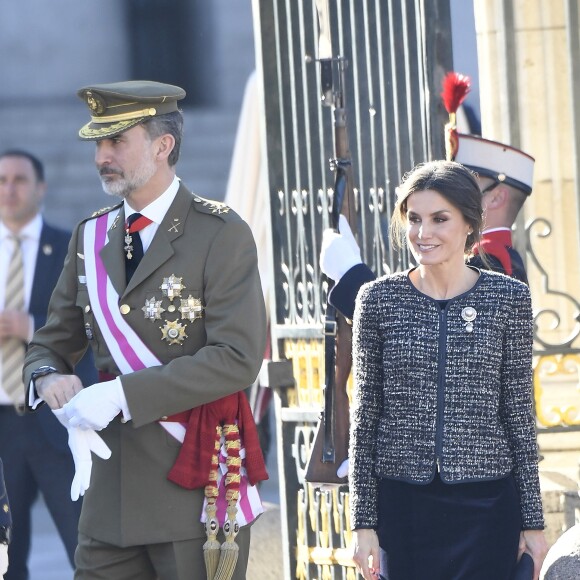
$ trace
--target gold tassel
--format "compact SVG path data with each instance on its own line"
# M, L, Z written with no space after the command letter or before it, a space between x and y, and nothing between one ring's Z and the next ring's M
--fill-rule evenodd
M238 558L239 548L235 540L235 538L239 530L239 526L236 520L237 509L236 505L237 499L229 503L227 510L227 519L224 524L223 529L226 540L221 546L220 552L219 565L213 580L231 580L234 573Z
M226 443L227 460L226 458L227 471L225 483L226 493L226 498L228 502L227 517L223 527L225 541L221 546L219 564L213 580L231 580L238 560L239 548L235 540L239 530L239 525L236 519L239 494L241 460L240 455L241 443L238 425L224 425L224 432Z
M217 570L220 558L220 543L217 539L217 535L219 530L219 523L216 516L217 507L216 504L216 499L218 495L218 488L217 483L219 463L219 454L221 442L221 426L216 426L216 433L214 445L214 453L212 457L212 463L209 478L210 482L205 488L204 492L207 499L205 528L207 539L203 546L204 559L206 568L206 572L208 580L213 580Z

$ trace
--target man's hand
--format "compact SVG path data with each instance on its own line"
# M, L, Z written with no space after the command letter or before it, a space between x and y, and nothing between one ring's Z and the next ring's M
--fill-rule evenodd
M63 407L67 416L69 426L84 429L100 430L106 427L119 412L123 411L125 416L128 415L127 404L120 380L115 380L97 383L80 391Z
M345 216L341 215L339 219L339 234L330 229L325 230L323 234L320 257L320 266L323 273L337 283L348 270L362 262L360 250L355 239Z
M75 375L65 375L58 373L51 373L35 379L35 385L38 396L42 398L49 406L53 410L61 408L83 389L81 379Z
M16 338L26 343L29 339L31 330L30 327L30 316L26 311L9 310L5 310L0 313L0 344L3 343L6 339Z

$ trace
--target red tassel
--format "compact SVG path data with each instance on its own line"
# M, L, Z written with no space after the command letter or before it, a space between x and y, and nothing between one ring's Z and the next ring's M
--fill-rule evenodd
M443 89L441 93L442 100L447 112L451 114L456 112L459 107L465 99L471 88L471 81L469 77L455 72L448 72L443 81Z

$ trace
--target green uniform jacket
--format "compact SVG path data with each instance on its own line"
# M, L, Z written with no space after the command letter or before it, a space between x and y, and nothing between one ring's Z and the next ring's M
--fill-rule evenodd
M266 315L258 272L256 247L249 227L237 214L223 205L196 197L182 185L129 284L125 283L123 210L109 231L109 241L101 251L103 263L119 296L119 307L128 322L163 365L122 375L121 379L132 420L124 424L117 416L100 434L113 452L106 462L93 455L91 484L85 496L79 527L80 531L98 540L121 546L156 543L203 537L204 530L200 520L204 490L186 490L168 481L166 477L176 458L180 445L157 422L160 418L210 402L245 388L253 382L260 368L266 340ZM26 357L24 372L25 384L29 384L31 372L43 365L49 365L68 375L89 344L93 348L97 369L108 373L120 374L93 316L84 276L83 222L74 230L64 268L50 302L47 324L35 333ZM201 300L205 309L203 318L192 321L181 319L179 297L171 302L160 290L164 278L173 275L183 279L182 299L192 296ZM186 324L186 336L177 344L169 344L161 330L166 321ZM146 319L143 308L153 296L165 309L159 320Z

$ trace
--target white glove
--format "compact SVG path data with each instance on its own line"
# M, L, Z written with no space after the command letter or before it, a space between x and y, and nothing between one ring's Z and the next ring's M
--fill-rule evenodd
M91 452L93 452L101 458L107 460L111 455L111 450L102 439L94 430L88 429L82 429L78 427L71 427L64 408L52 411L68 432L68 443L73 457L75 468L75 473L71 487L71 499L76 502L80 496L84 495L90 484L90 480L92 468L92 459Z
M337 476L341 478L346 477L348 474L349 464L349 460L347 457L341 464L337 470Z
M356 265L362 263L360 249L353 235L347 220L345 216L340 215L339 220L339 234L330 229L325 230L323 233L320 256L320 266L323 273L337 283L347 271Z
M92 430L73 427L68 430L69 436L69 446L73 455L75 466L75 475L71 487L71 499L74 501L78 500L79 496L83 496L90 484L90 480L92 468L92 459L91 452L93 452L101 458L107 460L111 455L111 450L97 433Z
M0 577L1 579L8 569L8 544L0 544Z
M105 428L121 410L126 420L130 418L126 400L121 382L118 378L111 381L101 382L85 388L78 393L67 403L63 407L67 417L69 426L84 429L100 430Z

